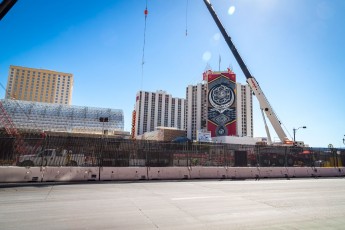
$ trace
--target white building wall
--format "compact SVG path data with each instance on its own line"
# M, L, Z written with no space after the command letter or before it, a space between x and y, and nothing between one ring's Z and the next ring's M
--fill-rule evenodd
M164 124L167 124L167 127L172 127L172 118L171 114L172 110L172 101L173 97L164 91L148 92L140 91L136 94L139 99L136 102L135 111L136 109L135 126L135 131L136 129L135 137L144 133L144 125L147 132L154 131L156 127L160 126L164 126ZM175 98L175 110L174 127L181 127L181 129L184 129L184 106L185 100L183 99ZM180 99L182 102L182 108L180 121L180 125L178 125L178 104L177 104ZM145 93L148 93L147 105L145 105L145 97ZM145 119L144 114L145 106L147 107L147 116ZM161 103L159 103L159 96L163 97ZM158 115L160 118L161 122L159 123ZM165 116L167 110L167 120ZM153 94L156 95L152 98ZM161 113L159 115L159 109ZM167 105L164 104L167 102ZM152 121L153 123L153 128L152 125Z
M242 91L241 86L243 86L239 83L236 83L236 117L237 131L237 135L239 136L243 136L242 129L243 122L242 119L242 108L241 110L242 102Z
M193 96L193 86L191 85L190 84L187 88L187 96L186 98L188 106L188 110L186 112L186 125L187 137L190 139L192 139L192 114Z
M202 115L202 84L198 84L197 86L197 90L196 99L197 105L196 109L197 113L198 114ZM195 131L195 139L196 137L196 131L201 129L201 122L202 116L197 116L196 119L196 130L192 132L194 133Z
M156 92L155 101L155 105L154 112L155 110L154 119L154 127L157 127L158 125L158 109L159 105L158 107L159 97L158 92Z
M181 124L180 122L181 129L186 129L185 124L185 115L186 101L187 100L183 99L181 101Z
M168 111L168 127L173 127L171 126L172 124L171 119L172 119L171 115L172 103L172 99L171 95L169 95L168 102L168 109L167 107Z
M164 128L165 121L165 117L164 119L165 115L165 96L166 96L165 92L162 92L162 97L161 112L161 124L158 126L163 126Z
M185 111L186 115L186 124L187 138L195 140L196 138L197 130L200 130L202 127L202 121L203 119L207 119L207 105L206 107L204 103L205 103L204 92L206 89L206 85L201 83L200 83L196 85L195 86L191 85L188 86L186 91L187 93L186 98L186 102L188 106L187 110Z
M241 83L236 83L236 88L237 98L236 96L237 102L236 100L237 112L236 116L237 122L237 136L244 136L253 137L253 124L252 103L252 93L250 88L248 84L244 85L240 84Z
M146 130L150 131L151 123L151 118L150 120L151 116L152 98L152 92L149 92L148 101L148 108L147 123L147 128Z
M253 129L253 115L252 102L253 100L252 91L247 83L245 86L246 93L246 97L247 105L246 103L247 115L246 117L247 121L247 136L252 137L254 136Z

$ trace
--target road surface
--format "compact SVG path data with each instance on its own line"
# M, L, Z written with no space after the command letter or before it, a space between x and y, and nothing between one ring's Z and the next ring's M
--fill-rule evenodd
M326 179L256 180L196 180L174 181L157 181L78 183L69 184L63 183L40 184L34 183L19 185L0 185L0 229L58 229L169 229L314 229L345 229L345 178L328 178Z

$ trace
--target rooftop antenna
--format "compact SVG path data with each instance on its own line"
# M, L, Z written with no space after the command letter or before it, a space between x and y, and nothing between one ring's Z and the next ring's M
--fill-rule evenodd
M205 67L204 71L211 70L212 70L212 69L209 63L207 63Z

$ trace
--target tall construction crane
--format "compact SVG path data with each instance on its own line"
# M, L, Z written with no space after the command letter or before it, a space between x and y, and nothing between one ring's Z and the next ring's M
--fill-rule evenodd
M14 5L17 1L18 0L2 0L2 2L0 4L0 21L7 13Z
M223 26L215 12L209 0L203 0L206 6L213 18L224 38L231 51L240 67L245 76L247 80L246 80L259 102L260 108L266 115L272 125L280 140L282 144L289 144L290 146L294 142L289 139L283 129L280 121L274 111L272 107L269 103L261 88L256 80L251 74L248 69L237 50L230 37ZM266 130L268 137L268 142L271 143L270 136L266 122L264 117Z

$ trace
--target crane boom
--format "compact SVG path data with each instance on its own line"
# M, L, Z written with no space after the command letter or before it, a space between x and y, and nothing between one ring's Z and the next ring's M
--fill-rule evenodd
M230 36L228 35L226 31L215 12L209 0L204 0L204 2L215 22L223 36L227 44L239 65L247 80L247 82L259 101L260 109L265 112L265 113L282 143L285 143L289 141L281 125L281 123L272 108L258 83L254 77L252 76L233 43Z
M7 13L14 5L17 1L18 0L3 0L0 4L0 20L2 20L2 19Z

